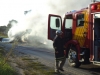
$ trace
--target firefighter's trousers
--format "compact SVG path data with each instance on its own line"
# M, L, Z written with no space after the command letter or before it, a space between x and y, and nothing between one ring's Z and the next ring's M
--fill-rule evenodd
M66 61L66 57L61 58L63 59L59 59L59 58L55 60L55 72L58 72L60 70L58 69L63 69L63 67Z

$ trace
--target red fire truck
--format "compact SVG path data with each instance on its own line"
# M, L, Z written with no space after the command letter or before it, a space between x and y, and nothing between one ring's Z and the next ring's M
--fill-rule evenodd
M61 16L52 14L49 14L48 19L48 38L49 40L53 40L53 38L54 38L56 34L55 33L56 30L60 30L63 31L63 35L66 39L65 48L66 46L66 57L68 58L68 62L70 66L75 67L79 67L82 63L85 64L89 64L91 63L96 64L100 64L100 2L93 2L95 3L91 3L87 8L82 9L78 11L76 11L76 10L65 13L64 17L62 18ZM63 18L63 22L62 20Z

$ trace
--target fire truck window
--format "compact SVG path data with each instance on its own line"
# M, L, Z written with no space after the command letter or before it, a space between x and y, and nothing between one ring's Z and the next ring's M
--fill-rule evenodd
M84 14L79 14L77 17L77 26L84 26Z
M61 29L61 21L60 17L56 17L52 16L51 18L50 16L50 25L51 29ZM56 19L59 19L60 21L60 26L58 28L56 25Z
M65 25L65 29L72 29L72 24L73 20L72 15L68 15L66 16Z
M72 29L72 19L66 19L65 22L65 29Z

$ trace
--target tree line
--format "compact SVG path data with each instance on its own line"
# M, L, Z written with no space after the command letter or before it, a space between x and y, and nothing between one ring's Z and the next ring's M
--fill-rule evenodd
M13 23L19 23L15 20L10 20L7 25L1 26L0 27L0 33L5 34L7 34L10 28L12 27Z

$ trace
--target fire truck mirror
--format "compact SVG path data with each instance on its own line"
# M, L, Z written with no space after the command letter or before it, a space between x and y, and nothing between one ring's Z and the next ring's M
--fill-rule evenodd
M60 21L58 17L56 20L56 27L60 27Z

